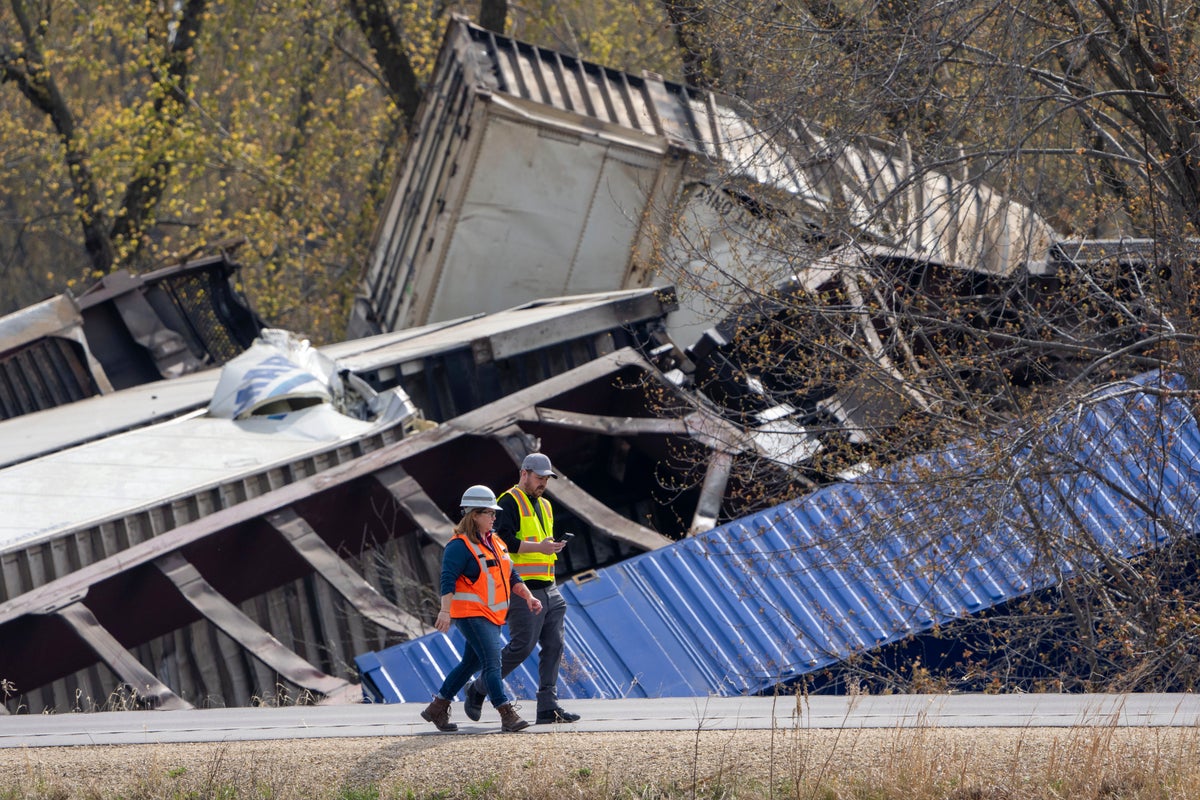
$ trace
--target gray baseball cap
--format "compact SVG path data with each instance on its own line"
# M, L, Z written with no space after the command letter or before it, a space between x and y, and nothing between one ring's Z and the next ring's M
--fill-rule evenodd
M545 455L541 453L532 453L525 456L520 469L532 471L539 476L559 477L552 469L550 459Z

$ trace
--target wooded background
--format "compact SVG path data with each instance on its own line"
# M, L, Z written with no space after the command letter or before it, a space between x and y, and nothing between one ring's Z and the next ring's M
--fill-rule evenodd
M452 3L390 0L132 0L6 0L0 8L0 164L6 189L0 230L0 313L69 288L78 289L116 267L140 272L230 239L245 238L246 290L265 319L325 341L339 338L353 285L362 268L379 203L393 176L449 13L464 12L490 28L623 70L649 70L746 99L780 126L806 119L846 136L869 133L905 140L926 166L979 176L1045 215L1064 235L1190 235L1200 209L1200 172L1197 168L1196 8L1190 4L1092 1L938 3L925 0L881 2L670 0Z

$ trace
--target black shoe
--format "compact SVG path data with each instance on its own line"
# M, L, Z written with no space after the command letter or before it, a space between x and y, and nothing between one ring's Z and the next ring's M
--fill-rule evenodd
M569 712L560 707L556 707L548 711L539 711L536 718L536 724L574 723L580 719L580 715Z
M482 705L487 694L476 691L474 681L466 687L466 697L464 705L464 711L466 716L473 721L479 721L481 716Z

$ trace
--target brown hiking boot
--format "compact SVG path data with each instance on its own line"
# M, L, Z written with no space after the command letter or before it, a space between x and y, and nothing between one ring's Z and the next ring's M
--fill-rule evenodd
M497 708L501 718L502 728L502 732L517 732L529 726L528 722L520 718L511 702L502 705Z
M422 718L433 723L440 731L447 732L457 731L458 726L449 720L450 712L450 701L435 695L432 701L421 713Z

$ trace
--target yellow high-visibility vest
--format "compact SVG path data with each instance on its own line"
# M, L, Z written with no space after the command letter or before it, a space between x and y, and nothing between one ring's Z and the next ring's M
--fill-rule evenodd
M542 514L540 521L529 498L519 487L515 486L504 493L515 499L520 519L520 526L516 534L517 538L523 541L539 542L553 535L553 516L550 502L544 498L537 498ZM517 573L524 580L537 580L554 581L557 554L529 553L518 551L510 554Z

